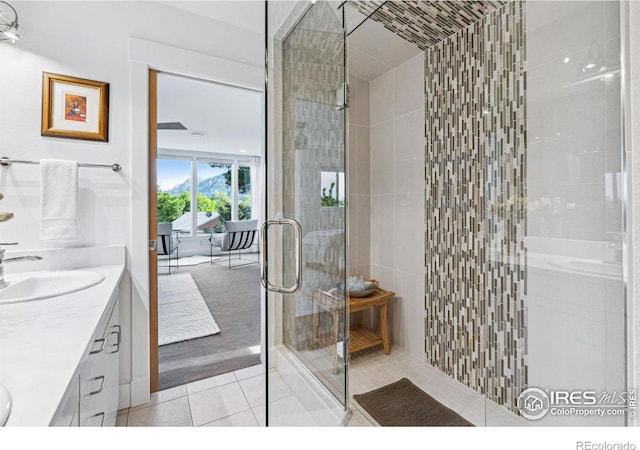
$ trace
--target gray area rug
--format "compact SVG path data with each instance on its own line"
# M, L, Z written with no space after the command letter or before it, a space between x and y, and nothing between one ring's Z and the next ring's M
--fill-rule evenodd
M366 393L353 395L354 399L382 426L472 426L472 424L455 412L437 401L406 378L402 378L398 381Z
M222 331L216 335L165 345L159 348L159 389L162 390L190 382L248 367L260 363L259 347L260 343L260 282L258 264L239 269L229 270L224 266L201 264L196 266L180 267L175 273L190 273L210 310L215 314L215 320Z

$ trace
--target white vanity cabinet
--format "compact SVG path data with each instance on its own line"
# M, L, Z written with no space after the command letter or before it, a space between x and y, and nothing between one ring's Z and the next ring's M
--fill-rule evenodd
M103 316L92 338L87 355L78 368L57 410L51 425L56 426L114 426L116 421L119 395L119 353L121 342L121 328L119 324L119 300L117 297L114 303L110 303L112 309Z
M115 426L118 403L119 352L121 341L121 331L119 323L119 303L117 299L107 322L98 327L88 355L80 371L79 380L79 426Z
M78 420L79 406L79 393L78 376L74 376L72 383L69 384L62 400L59 405L53 418L50 424L52 426L62 426L66 427L71 426L78 426L79 424Z
M61 426L103 426L115 424L119 399L128 396L128 386L118 386L121 379L127 381L128 372L119 365L129 368L130 342L126 329L124 338L120 337L119 317L121 313L128 329L130 298L130 285L120 286L126 273L124 245L65 249L44 249L37 252L44 258L36 263L44 265L23 267L18 263L12 266L16 274L31 271L51 272L73 270L95 272L104 276L103 281L81 290L40 300L0 305L0 382L10 393L12 400L10 413L5 427L23 426L32 427ZM18 252L9 256L24 256Z

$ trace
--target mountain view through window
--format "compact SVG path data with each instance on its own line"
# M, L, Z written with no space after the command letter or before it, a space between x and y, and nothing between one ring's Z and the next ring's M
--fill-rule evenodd
M193 224L192 203L197 205L195 223L197 235L224 231L224 223L229 220L246 220L251 219L252 190L251 181L251 170L248 165L220 162L206 162L176 159L157 159L157 174L158 222L172 222L174 230L181 230L185 234L193 234ZM197 182L193 192L192 173L192 164L196 164ZM237 201L235 198L233 173L236 169L237 187Z

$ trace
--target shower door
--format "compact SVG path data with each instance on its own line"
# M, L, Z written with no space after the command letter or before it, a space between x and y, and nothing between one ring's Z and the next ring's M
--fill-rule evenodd
M346 237L345 105L345 35L342 14L326 2L300 2L286 12L282 2L267 2L268 33L267 136L267 212L261 235L263 242L262 282L265 288L267 311L267 425L338 425L346 410L347 392L348 321L344 292L346 273L345 241Z

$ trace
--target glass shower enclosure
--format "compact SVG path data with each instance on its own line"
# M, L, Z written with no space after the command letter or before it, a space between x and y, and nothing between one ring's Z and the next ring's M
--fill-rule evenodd
M452 384L478 395L477 414L467 418L477 425L560 426L622 426L629 423L628 398L628 308L625 281L625 174L621 104L620 1L532 1L465 3L477 9L473 21L421 50L425 52L424 90L414 94L425 98L425 185L424 212L425 242L424 291L416 295L397 292L397 301L424 301L424 353L417 365L439 370ZM346 163L345 114L347 69L344 9L323 1L311 2L267 2L267 212L263 234L263 277L267 309L267 418L269 425L335 425L344 419L349 408L348 313L346 302L348 168ZM428 6L414 18L411 7L398 17L398 2L375 2L396 35L438 19L437 10L430 19ZM569 405L567 398L589 401L596 394L603 415L586 416L587 404ZM419 2L434 8L460 7L461 2Z
M307 3L267 2L268 49L267 118L268 150L267 184L268 188L267 215L262 231L264 260L262 277L267 301L267 338L268 346L267 421L269 425L338 425L347 409L347 366L345 357L348 353L346 304L345 300L346 246L345 88L345 32L341 15L326 2Z

